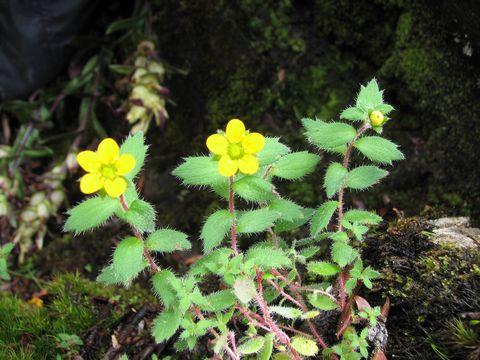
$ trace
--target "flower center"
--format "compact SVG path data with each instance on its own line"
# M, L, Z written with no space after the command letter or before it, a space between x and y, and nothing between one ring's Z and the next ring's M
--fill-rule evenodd
M244 153L243 147L240 144L232 143L229 145L228 152L230 158L235 160L240 158L243 157Z
M116 170L114 166L110 165L103 165L101 168L100 172L102 177L106 179L111 179L115 178L116 172Z

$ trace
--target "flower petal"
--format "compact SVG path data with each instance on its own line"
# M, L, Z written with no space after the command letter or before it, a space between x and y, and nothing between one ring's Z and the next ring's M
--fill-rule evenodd
M245 136L246 129L244 124L241 120L237 119L231 119L227 125L226 130L226 135L229 141L233 143L238 143L242 141Z
M228 146L229 144L227 138L225 138L225 136L218 134L213 134L208 137L206 143L207 147L213 154L218 155L225 155L227 152Z
M100 174L94 173L90 173L85 175L81 178L80 185L80 189L82 193L87 194L91 194L101 189L104 185L102 180L99 175Z
M116 173L118 175L125 175L132 171L135 166L136 162L134 157L130 154L123 154L115 161Z
M259 165L259 163L256 157L252 155L248 154L247 154L238 160L238 166L241 172L245 174L254 174L258 171Z
M99 156L101 161L104 163L111 164L118 158L119 154L119 148L118 144L114 140L110 138L105 138L107 139L102 140L98 146L97 152Z
M225 155L220 158L218 165L219 173L225 177L229 177L235 175L238 169L237 161L236 160L232 160L228 155Z
M92 151L88 150L87 151L83 151L77 154L77 161L78 163L85 171L90 172L94 172L98 170L101 164L100 165L100 160L98 154Z
M253 154L257 153L262 150L265 144L265 139L263 135L259 133L255 132L249 134L243 139L242 144L245 153L249 154Z
M105 190L109 196L116 198L123 194L125 192L127 185L127 183L125 179L121 177L117 177L115 178L106 180L104 186Z

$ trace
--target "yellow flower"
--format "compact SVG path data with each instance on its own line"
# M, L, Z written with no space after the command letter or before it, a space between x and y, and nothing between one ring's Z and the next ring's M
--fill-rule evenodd
M120 154L118 144L112 138L106 138L99 144L96 152L88 150L80 152L77 156L78 164L88 173L81 178L80 185L80 190L86 194L91 194L104 188L108 195L112 197L118 197L124 193L127 186L127 181L122 177L131 172L135 165L135 160L133 156L129 154Z
M39 307L43 307L43 300L37 297L32 297L32 298L28 300L28 304Z
M246 131L244 123L240 120L236 119L231 119L227 125L225 135L221 134L214 134L208 137L206 143L209 150L214 154L220 156L218 164L219 173L224 176L229 177L234 175L239 171L245 174L254 174L258 171L259 163L255 155L262 150L265 144L265 139L263 135L255 132L251 133Z

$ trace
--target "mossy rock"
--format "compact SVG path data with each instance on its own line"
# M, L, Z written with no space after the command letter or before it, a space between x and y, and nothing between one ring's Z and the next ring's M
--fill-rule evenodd
M451 326L466 313L478 311L480 304L479 292L480 286L480 249L466 249L452 245L438 245L431 241L432 236L431 227L425 219L417 218L403 219L377 230L366 241L362 256L368 263L380 271L383 276L378 282L376 289L369 296L380 303L388 296L391 300L392 305L387 324L389 335L388 356L409 359L437 359L440 353L445 354L448 359L465 359L473 350L467 346L459 347L452 335L446 340L446 334L452 334ZM480 332L478 325L473 331Z

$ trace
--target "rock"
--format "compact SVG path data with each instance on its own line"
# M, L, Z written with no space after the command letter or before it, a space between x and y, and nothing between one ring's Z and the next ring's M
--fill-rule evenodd
M480 229L470 227L470 219L466 217L447 217L430 221L429 223L434 227L433 231L434 235L431 240L435 243L440 244L452 244L460 247L464 249L475 248L480 246Z

